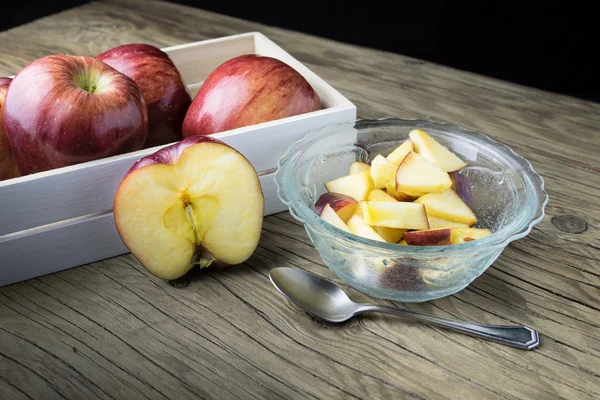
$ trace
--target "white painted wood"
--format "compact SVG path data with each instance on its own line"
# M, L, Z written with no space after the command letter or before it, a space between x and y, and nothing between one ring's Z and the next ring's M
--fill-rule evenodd
M2 286L52 273L84 264L128 253L128 249L124 245L115 227L113 213L109 211L104 213L89 215L36 228L26 231L0 236L0 286ZM277 196L274 180L274 173L260 176L261 185L265 199L264 216L288 210Z
M184 78L191 92L196 93L202 82L214 67L229 58L242 54L255 51L282 59L303 74L319 94L326 109L306 114L232 130L213 135L243 153L259 172L272 170L289 146L310 131L327 125L356 119L356 107L336 90L278 46L260 33L253 32L244 34L170 47L163 49L183 71ZM125 173L134 162L164 146L148 149L0 182L0 236L85 215L110 211L116 190Z

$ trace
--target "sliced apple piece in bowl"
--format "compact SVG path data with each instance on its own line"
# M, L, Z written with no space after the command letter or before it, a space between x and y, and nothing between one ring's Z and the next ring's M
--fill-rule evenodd
M326 204L319 215L326 221L337 228L350 233L351 232L344 221L340 217L333 209L330 204Z
M399 146L389 154L386 158L390 161L399 166L402 161L408 153L415 150L413 144L410 139L407 139Z
M380 189L375 189L370 192L368 196L368 201L383 201L394 202L399 201L387 193Z
M429 229L425 208L422 204L411 202L395 202L367 201L362 204L363 218L366 223L373 226L382 226L391 228L408 229Z
M373 182L369 171L365 171L356 174L343 176L341 177L325 183L325 186L328 192L342 194L353 198L357 201L361 201L366 200L370 191L374 189Z
M487 236L492 234L491 230L486 228L451 228L451 240L452 244L459 244L475 240L480 239Z
M386 182L394 180L398 166L381 155L379 153L371 162L371 167L370 171L374 186L375 189L381 189L386 187Z
M426 209L427 215L455 222L463 223L471 226L477 222L477 217L468 205L458 196L454 190L449 189L441 193L430 193L420 197L413 202L417 203L424 204Z
M415 129L409 133L410 140L411 140L417 153L447 172L453 172L461 169L467 165L465 161L458 157L456 154L440 143L423 130Z
M315 213L321 216L325 206L329 205L332 210L337 213L337 214L345 225L348 220L355 212L358 202L352 197L337 193L330 193L328 192L321 195L315 204Z
M370 226L363 220L360 215L353 215L348 221L347 225L351 233L358 236L378 241L385 242L385 240Z
M371 167L369 164L363 162L357 161L355 161L350 165L349 172L350 175L354 175L362 172L366 172L370 171Z
M264 201L260 183L256 171L248 160L238 151L218 140L207 136L194 136L158 150L135 163L125 176L117 190L113 205L115 224L123 243L150 273L162 279L175 279L184 275L195 266L206 267L212 263L226 265L241 264L253 254L260 240L263 217Z
M408 245L427 246L433 246L448 245L452 244L451 237L451 228L440 228L436 229L432 229L416 231L404 232L403 238Z
M452 183L448 173L415 152L410 152L404 159L398 168L396 174L396 191L402 192L414 196L420 196L424 194L443 192L451 187Z

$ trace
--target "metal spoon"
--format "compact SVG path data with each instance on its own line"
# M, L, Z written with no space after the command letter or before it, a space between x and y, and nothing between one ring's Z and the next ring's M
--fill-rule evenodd
M533 349L540 344L538 332L526 326L505 326L485 325L469 322L451 320L417 313L397 308L370 304L354 303L339 286L319 276L297 268L278 267L271 270L270 275L271 281L278 291L291 301L311 313L327 321L334 322L343 322L360 313L371 311L387 313L421 321L429 324L447 328L477 337L494 341L507 345L523 349Z

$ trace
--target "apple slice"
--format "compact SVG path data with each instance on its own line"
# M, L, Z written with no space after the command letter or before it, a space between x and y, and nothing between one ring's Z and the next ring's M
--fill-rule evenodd
M386 157L390 162L392 162L398 166L400 165L402 161L409 152L414 151L414 146L410 139L408 139L399 146Z
M115 195L113 208L116 227L124 244L150 273L162 279L175 279L185 275L193 266L208 267L212 262L229 265L242 263L254 253L260 239L263 217L264 201L260 183L256 172L252 165L242 154L220 141L206 136L195 136L160 149L156 152L141 159L132 166L120 184Z
M422 204L411 202L390 202L366 201L362 207L364 221L368 224L374 226L383 226L391 228L410 229L429 229L425 208Z
M315 204L315 213L321 216L324 208L327 204L333 209L345 224L349 220L350 216L354 214L358 204L358 202L352 197L337 193L330 193L328 192L321 195Z
M323 219L332 225L340 229L350 233L350 230L344 222L329 204L325 204L320 215Z
M415 203L425 204L427 215L444 219L450 221L462 223L466 224L470 226L477 222L477 218L473 212L463 200L451 188L441 193L432 193L422 196L415 200Z
M409 133L410 140L412 141L416 152L445 171L450 172L458 171L459 170L466 166L466 163L453 152L441 144L423 130L415 129Z
M347 175L325 183L325 186L328 192L342 194L353 198L357 201L361 201L366 200L370 191L374 189L372 180L369 170L352 175Z
M352 233L358 236L378 241L385 242L385 240L370 226L358 215L353 215L348 221L347 225L351 233Z
M375 189L370 192L368 196L368 201L381 201L396 202L397 200L382 190L380 189Z
M405 229L392 228L383 226L374 226L372 227L387 243L398 243L402 239L403 235L407 230Z
M395 178L394 180L386 182L386 190L387 194L391 196L397 200L398 201L403 201L410 202L415 200L418 196L413 196L396 190L396 185Z
M398 244L401 245L408 245L406 241L406 240L403 239L399 241Z
M471 241L485 237L492 233L489 229L485 228L451 228L451 240L452 244L459 244Z
M441 218L435 217L428 214L427 218L429 223L430 229L447 228L455 228L453 227L462 228L469 228L469 225L463 223L445 220Z
M350 166L349 173L351 175L357 174L361 172L370 171L371 167L369 164L362 162L358 161L354 161Z
M469 180L466 176L458 172L455 172L450 174L451 179L453 183L452 188L471 209L473 209L473 201L471 187Z
M451 187L452 183L448 173L415 152L409 152L400 165L397 170L396 177L396 191L400 191L415 196L419 196L429 193L443 192Z
M451 237L451 228L439 228L437 229L432 229L406 232L403 237L408 245L427 246L431 246L448 245L452 244Z
M386 182L390 181L394 181L396 173L398 166L381 155L379 153L371 162L371 167L370 171L373 181L375 189L380 189L386 187Z

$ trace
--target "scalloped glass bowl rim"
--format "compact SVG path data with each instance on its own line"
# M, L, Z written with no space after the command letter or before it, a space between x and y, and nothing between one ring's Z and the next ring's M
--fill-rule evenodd
M544 218L548 198L543 179L534 169L531 163L508 146L493 139L481 132L473 131L451 123L420 119L387 117L376 119L357 119L352 121L334 124L309 132L301 139L289 146L285 154L279 159L275 176L278 197L288 208L294 218L316 231L321 230L352 245L361 245L395 254L427 256L453 255L475 251L491 251L496 248L504 248L511 242L522 238L529 234L534 226ZM293 185L280 181L286 177L281 173L285 171L286 165L301 149L308 138L321 132L339 127L361 124L394 123L393 122L436 125L442 128L453 130L482 139L491 145L507 152L523 169L522 175L526 176L525 183L532 191L537 192L539 199L534 216L527 221L523 221L518 217L499 230L486 237L461 244L438 246L407 246L377 241L350 234L326 222L301 200L298 188Z

